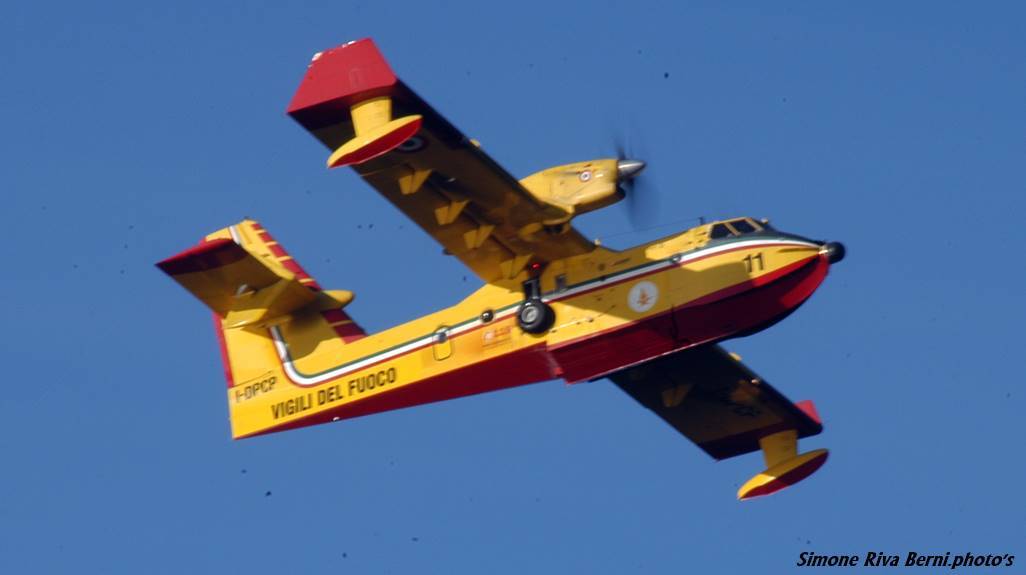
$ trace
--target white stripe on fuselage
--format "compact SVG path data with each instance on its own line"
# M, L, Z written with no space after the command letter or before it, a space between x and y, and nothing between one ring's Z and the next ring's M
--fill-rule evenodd
M543 300L548 302L566 299L601 286L606 286L627 281L636 277L683 265L696 260L723 252L747 247L764 246L791 245L803 247L820 247L816 244L792 239L770 241L758 239L734 242L683 254L677 254L671 258L663 260L625 272L609 275L602 279L588 281L561 292L550 292ZM373 354L359 360L313 375L302 374L295 367L279 327L274 326L269 329L287 377L294 383L301 386L313 386L397 357L433 343L436 334L427 335L384 352ZM447 337L452 338L480 326L483 322L479 318L448 330ZM516 313L515 307L496 314L492 321L505 318Z

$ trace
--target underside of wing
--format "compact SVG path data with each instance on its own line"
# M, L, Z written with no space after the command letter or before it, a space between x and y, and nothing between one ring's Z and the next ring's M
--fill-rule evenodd
M724 459L762 449L768 469L756 476L738 491L740 499L769 494L807 477L826 461L826 450L818 450L801 455L797 454L797 439L821 433L822 426L811 400L794 404L744 365L738 358L716 345L706 345L684 350L614 374L610 378L626 392L716 459Z
M288 110L291 116L334 152L329 157L329 166L350 165L371 185L485 281L514 278L530 264L546 262L590 252L595 246L569 225L570 211L535 197L476 144L463 134L397 78L372 41L356 41L316 55Z

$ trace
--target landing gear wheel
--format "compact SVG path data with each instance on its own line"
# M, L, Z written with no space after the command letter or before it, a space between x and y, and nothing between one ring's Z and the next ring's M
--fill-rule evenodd
M539 334L548 330L554 322L555 318L554 312L550 306L538 299L528 299L522 303L517 312L517 317L519 325L524 332L535 334Z

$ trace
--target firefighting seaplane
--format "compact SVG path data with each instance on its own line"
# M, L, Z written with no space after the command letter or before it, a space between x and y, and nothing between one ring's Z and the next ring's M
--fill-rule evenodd
M156 265L213 310L228 384L227 394L233 438L244 438L553 379L575 383L607 378L717 460L761 450L767 467L739 488L740 499L770 494L809 476L827 460L825 448L798 454L798 439L821 433L822 424L811 401L793 403L716 342L755 333L781 320L808 299L844 254L842 244L820 242L774 229L768 222L745 217L707 223L634 248L616 252L587 239L572 226L573 217L616 203L646 164L630 158L597 159L548 168L518 181L401 81L369 38L315 54L288 108L288 114L328 148L327 167L348 166L482 279L485 285L455 305L376 334L366 334L345 310L355 297L350 291L322 289L259 223L248 219L206 236L199 244Z

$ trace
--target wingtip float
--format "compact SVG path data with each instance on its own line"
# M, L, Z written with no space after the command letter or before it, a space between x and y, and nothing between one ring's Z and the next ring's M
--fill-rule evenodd
M822 425L810 402L792 403L717 342L765 330L806 302L844 254L843 246L779 231L764 220L742 217L707 223L646 244L616 252L587 239L571 225L575 216L619 202L631 180L640 176L644 163L623 158L600 158L547 168L518 181L400 80L371 40L360 40L315 55L287 113L327 147L329 167L348 166L474 272L486 284L451 307L368 336L346 311L353 294L344 290L324 290L257 221L246 220L208 235L200 244L157 265L214 312L228 383L227 395L233 438L249 437L553 379L575 383L607 378L717 460L762 450L767 468L740 488L739 499L768 495L809 476L827 460L826 449L798 455L797 440L821 433Z
M410 140L421 129L422 115L412 114L393 119L391 92L399 80L370 38L353 42L316 54L311 61L306 74L287 110L288 114L313 132L324 121L331 121L341 112L349 111L354 135L330 153L327 165L331 168L360 164L378 157L395 149Z
M767 468L749 479L738 491L737 496L738 500L747 500L775 493L799 482L813 474L826 462L829 454L827 449L818 449L798 455L798 435L793 429L762 435L758 441ZM816 425L816 430L810 435L822 432L822 423L814 403L810 399L794 403L795 407L806 415Z
M827 449L818 449L799 455L797 451L798 434L793 430L785 430L760 437L759 442L767 468L750 479L738 490L737 499L743 500L770 495L797 483L811 475L825 463L828 456ZM807 404L811 406L811 402L802 402Z
M819 469L826 461L828 457L828 449L817 449L807 453L788 459L766 469L750 479L738 491L737 496L738 500L745 500L772 494L791 486L806 478Z

